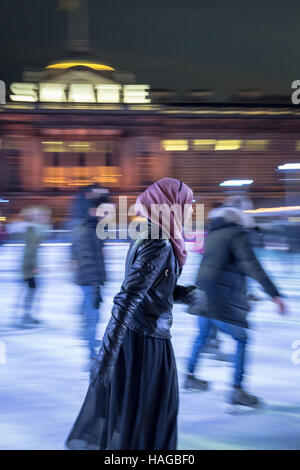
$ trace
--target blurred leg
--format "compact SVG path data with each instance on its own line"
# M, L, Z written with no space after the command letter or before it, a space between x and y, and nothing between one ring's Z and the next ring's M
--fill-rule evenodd
M193 374L200 354L207 342L209 336L211 325L212 324L210 319L200 316L198 318L199 333L194 342L192 350L191 356L188 363L188 373Z
M83 291L84 295L82 307L82 310L84 318L84 333L83 331L84 338L88 343L91 358L96 357L96 344L97 346L96 338L96 334L97 326L99 319L99 309L95 307L96 303L97 289L93 286L82 286Z
M211 324L210 332L209 337L209 341L217 341L217 329L215 325L213 324Z
M34 278L26 280L26 292L24 302L24 319L25 321L31 318L32 306L34 298L36 291L36 283Z
M248 337L246 329L242 327L235 325L215 320L213 321L219 330L231 336L237 343L235 358L234 363L234 386L241 387L244 375L245 361L246 348Z

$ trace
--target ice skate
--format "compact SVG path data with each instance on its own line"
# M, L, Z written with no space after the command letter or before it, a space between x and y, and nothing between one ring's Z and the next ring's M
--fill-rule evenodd
M195 378L192 374L187 374L187 375L184 382L184 389L188 391L192 390L197 391L207 391L209 387L209 382L208 382L204 380Z
M34 318L30 315L26 314L21 320L19 324L19 328L34 328L34 327L39 325L40 323L40 321Z
M233 414L239 411L253 409L257 409L261 403L260 402L259 398L253 395L248 394L243 388L239 388L235 387L232 392L225 406L225 411Z

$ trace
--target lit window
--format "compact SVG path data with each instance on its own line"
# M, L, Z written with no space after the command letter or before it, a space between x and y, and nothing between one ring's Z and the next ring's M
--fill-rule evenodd
M42 141L43 151L45 152L76 153L80 152L91 153L99 152L102 153L114 150L113 149L113 143L109 141L82 142L80 141Z
M240 140L219 140L216 142L215 149L217 151L222 151L237 150L241 148L241 145L242 141Z
M296 144L296 151L300 151L300 141L297 141Z
M266 150L269 140L257 139L253 139L251 140L247 140L243 141L243 145L242 146L243 150L248 151L262 151Z
M67 144L69 153L70 152L91 152L92 150L92 144L87 142L71 142Z
M188 144L188 140L180 140L177 139L173 140L166 140L162 141L162 146L165 151L187 151L189 146Z
M193 150L200 151L210 150L214 150L215 146L217 141L214 139L200 139L196 140L193 140L192 142Z
M43 149L44 152L63 152L64 150L64 142L54 141L42 141Z

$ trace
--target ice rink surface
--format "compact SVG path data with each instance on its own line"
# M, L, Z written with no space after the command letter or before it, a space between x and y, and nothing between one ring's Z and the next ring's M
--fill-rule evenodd
M74 285L69 257L69 247L61 245L43 246L40 250L40 273L38 297L35 307L37 317L43 321L41 326L30 329L22 329L14 327L21 313L23 286L20 280L20 261L23 247L12 246L0 246L0 449L63 449L65 439L77 415L88 386L87 350L79 335L80 327L79 309L81 293L78 287ZM298 305L300 300L300 255L265 250L258 252L261 260L275 282L287 297L290 314L287 318L279 317L273 304L254 284L252 288L262 299L255 304L249 318L251 323L246 390L261 397L264 405L258 410L241 411L235 414L227 414L224 404L231 385L232 364L216 361L205 355L197 372L198 376L211 381L212 390L208 392L186 392L180 388L179 433L179 449L300 449L300 314ZM100 340L110 314L113 296L117 292L122 280L127 244L111 243L106 246L106 262L109 279L103 291L104 296L98 333ZM196 317L187 314L183 306L175 305L174 310L173 341L178 367L180 385L184 376L186 362L197 330ZM192 251L179 281L183 284L193 283L200 256ZM222 334L222 350L231 354L234 350L234 342Z

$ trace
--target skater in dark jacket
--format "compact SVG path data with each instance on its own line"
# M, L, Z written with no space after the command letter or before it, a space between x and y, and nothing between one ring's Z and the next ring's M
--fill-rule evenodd
M206 240L205 251L200 266L197 278L196 285L206 293L208 304L203 316L199 316L199 322L200 332L194 343L188 365L188 372L185 383L185 388L207 389L207 382L194 377L194 373L200 354L207 343L211 326L215 325L219 330L231 336L238 343L235 357L233 390L230 401L234 404L240 404L248 406L255 406L259 403L257 397L248 395L242 387L244 372L246 348L248 335L246 330L248 326L247 317L249 310L249 303L247 297L247 276L252 278L259 282L266 292L278 306L281 313L284 313L285 308L279 292L260 264L249 241L249 233L247 226L250 222L248 215L238 208L230 207L223 207L215 210L210 219L210 231Z
M184 184L176 180L166 178L150 186L138 199L139 212L149 220L139 237L132 243L127 256L125 277L120 291L114 298L111 318L105 332L90 386L82 408L67 442L69 449L116 449L120 450L159 449L176 449L177 437L178 388L176 365L171 341L172 309L174 300L183 300L187 288L176 286L178 277L187 255L182 237L177 238L182 231L181 215L185 204L192 204L192 191ZM164 203L167 208L177 204L175 213L170 212L171 225L168 231L157 212L151 212L151 206Z
M82 288L83 294L83 299L81 309L81 313L83 321L83 338L87 341L89 348L91 362L89 367L92 367L97 354L97 347L96 332L99 319L99 308L102 300L101 293L101 289L105 280L105 270L103 250L103 241L97 237L96 229L98 221L96 214L96 210L102 201L102 197L96 196L83 199L79 223L73 230L72 258L74 265L76 283Z

